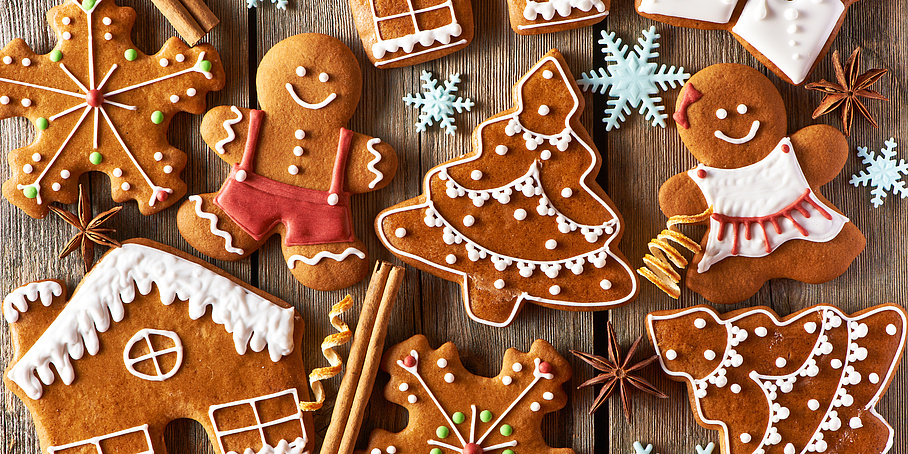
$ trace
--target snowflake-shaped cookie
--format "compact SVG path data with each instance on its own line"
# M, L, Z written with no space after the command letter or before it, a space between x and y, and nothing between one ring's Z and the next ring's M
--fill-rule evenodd
M885 143L886 148L881 150L879 155L868 151L867 147L858 147L858 157L863 158L862 163L867 166L866 170L862 170L859 174L853 175L849 182L856 187L869 185L874 188L870 193L874 196L871 200L875 208L883 204L888 191L902 198L908 197L908 190L905 186L905 181L901 181L902 175L908 175L908 164L905 160L897 161L895 149L898 145L893 137Z
M436 120L445 131L449 135L454 135L456 129L453 116L454 112L461 113L465 110L469 111L474 104L469 98L455 97L454 93L458 91L457 84L461 82L459 74L452 74L444 83L444 87L439 87L437 81L430 72L423 71L420 79L424 81L422 88L426 91L415 95L409 94L403 98L408 106L414 106L420 108L419 122L415 123L418 132L424 132L427 126L432 126Z
M200 114L204 112L206 92L222 89L225 79L219 56L210 45L190 47L174 37L155 55L147 56L137 49L129 37L136 17L133 9L116 5L113 0L68 0L49 11L48 19L59 41L50 54L37 55L19 38L0 51L0 118L27 117L38 131L36 140L29 146L9 152L12 177L2 185L4 196L32 217L44 218L52 202L74 203L80 174L91 171L104 172L110 177L114 201L137 200L140 212L147 215L158 212L179 200L187 189L179 175L186 163L186 154L168 144L167 131L171 118L180 111Z
M657 125L665 128L668 115L664 113L665 107L661 104L662 98L656 95L660 92L683 85L690 75L684 72L684 68L662 66L650 61L660 55L654 51L661 46L657 41L660 37L655 27L643 31L643 36L634 47L634 53L629 54L627 45L622 45L622 40L613 33L602 31L602 38L597 42L604 47L605 61L611 65L583 74L577 84L584 90L591 89L602 94L608 94L612 99L608 100L603 121L606 125L606 131L619 128L626 115L632 113L631 108L639 108L640 114L645 114L645 119L652 122L653 127Z

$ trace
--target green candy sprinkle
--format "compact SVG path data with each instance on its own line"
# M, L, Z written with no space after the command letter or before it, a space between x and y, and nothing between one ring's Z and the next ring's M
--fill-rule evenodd
M54 50L50 53L49 57L52 62L58 62L62 60L63 56L62 52L59 50Z
M128 49L127 51L126 49L124 56L127 61L134 61L137 59L138 55L136 50L134 49Z
M513 432L513 428L509 425L506 424L500 427L500 433L504 436L511 436Z
M493 416L492 412L488 411L489 410L485 410L480 413L480 418L482 422L489 422L491 421Z
M438 448L433 448L430 452L430 454L443 454L442 450Z
M515 454L513 450L507 449L503 451L502 450L502 454Z
M45 130L49 127L49 123L47 119L43 117L39 117L35 122L36 128L41 131Z
M452 419L455 424L460 424L464 422L466 418L463 412L457 412L453 415Z
M103 160L103 156L101 153L97 152L92 152L89 157L90 162L95 165L99 165Z
M164 122L164 116L163 112L159 111L155 111L151 116L151 120L154 124L158 125Z
M24 188L23 192L26 197L30 199L33 199L37 197L38 191L36 187L32 186L27 186L29 187Z
M88 11L92 9L95 5L96 4L96 0L83 0L81 5L84 10Z
M203 60L200 65L200 69L205 72L209 72L210 71L212 67L212 63L208 60Z
M450 433L449 429L444 426L440 426L436 429L436 433L437 437L442 439L447 438Z

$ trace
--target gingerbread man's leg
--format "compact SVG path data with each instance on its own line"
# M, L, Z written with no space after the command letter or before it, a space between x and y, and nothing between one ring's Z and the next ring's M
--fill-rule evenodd
M216 259L231 261L235 261L245 258L258 249L267 240L266 236L259 241L252 237L238 225L219 207L212 202L217 193L211 193L191 196L180 207L177 217L178 227L181 234L193 247L204 254Z
M357 238L352 242L297 246L287 246L282 244L282 251L292 274L303 285L312 289L326 291L346 288L362 280L368 274L370 266L367 250L362 242Z

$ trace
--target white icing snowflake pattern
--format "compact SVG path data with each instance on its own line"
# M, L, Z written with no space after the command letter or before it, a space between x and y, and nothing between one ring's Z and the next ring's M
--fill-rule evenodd
M871 193L874 197L870 200L876 208L883 204L888 191L902 198L908 197L908 190L905 186L905 181L901 181L902 175L908 175L908 164L905 160L895 161L897 143L893 137L885 143L886 148L881 150L879 155L868 151L868 147L858 147L858 154L866 168L858 174L853 175L849 182L856 187L861 186L873 186Z
M577 83L583 89L610 95L603 120L606 125L606 131L619 128L626 115L632 113L631 108L639 108L640 114L645 114L646 121L652 121L652 125L665 128L668 115L664 113L665 107L659 104L663 98L656 96L659 92L681 86L691 76L680 67L660 65L650 60L660 56L655 50L661 46L657 41L660 37L654 26L642 32L643 37L639 38L633 53L629 53L628 45L622 45L622 40L613 33L602 31L602 38L597 42L604 47L605 60L610 65L583 74Z
M444 83L443 87L438 86L438 81L432 77L432 73L423 70L420 79L424 82L422 86L424 93L414 94L409 94L403 98L406 105L420 108L419 121L415 124L417 132L424 132L427 126L432 126L437 120L448 135L454 135L456 128L453 116L454 112L461 113L465 111L470 111L474 104L469 98L455 97L454 93L458 91L457 84L461 83L460 74L452 74Z

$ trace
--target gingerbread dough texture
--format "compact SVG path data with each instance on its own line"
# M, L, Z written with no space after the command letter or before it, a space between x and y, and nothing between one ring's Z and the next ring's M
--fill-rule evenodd
M753 68L736 64L721 64L708 67L694 75L682 89L674 116L683 143L700 163L695 169L674 176L660 187L659 202L665 216L700 214L711 208L707 231L701 243L702 251L695 255L686 276L686 285L713 303L736 303L752 297L769 278L788 278L813 284L823 283L843 274L864 247L865 239L859 230L819 192L819 188L835 178L844 165L848 154L848 142L839 131L827 125L813 125L787 135L787 115L781 96L769 79Z
M177 38L169 39L157 54L145 55L132 43L131 34L137 16L132 8L117 6L114 0L75 1L66 0L46 13L48 22L56 35L57 43L47 55L37 55L20 39L12 40L0 53L0 120L13 117L26 117L36 129L36 140L28 146L9 152L10 178L1 186L4 197L32 217L46 217L51 203L73 204L77 201L79 177L86 172L103 172L110 180L112 197L115 202L136 201L140 212L146 215L157 213L177 202L187 191L180 175L187 162L186 154L168 144L167 131L173 116L180 112L204 114L206 93L224 88L225 74L217 52L208 44L189 47Z
M604 310L625 304L635 298L639 283L617 246L624 231L624 221L612 202L595 180L601 165L601 156L578 118L585 102L561 54L555 49L544 56L513 88L514 108L498 114L480 124L473 132L473 152L431 169L424 179L424 195L384 210L376 220L376 229L382 242L402 260L422 270L462 285L465 308L473 320L496 327L510 324L525 302L568 311Z
M312 33L293 36L278 43L262 59L256 78L260 110L227 106L212 109L204 117L201 129L203 138L217 156L233 166L219 192L191 196L180 208L177 219L180 233L197 250L216 259L234 261L247 257L262 246L272 235L279 234L285 261L294 277L308 287L319 290L333 290L347 287L361 280L370 270L366 248L353 232L351 196L380 189L389 183L397 169L396 153L387 143L344 128L359 103L362 86L360 67L352 52L340 41L330 36Z
M3 378L7 388L20 398L32 414L43 453L94 452L101 454L128 452L167 453L163 434L168 423L183 417L202 423L216 453L275 452L299 454L315 447L311 414L299 412L298 402L309 400L305 369L300 354L304 323L291 305L245 284L213 266L180 251L150 241L138 240L108 251L68 297L64 282L56 280L37 281L16 289L3 300L3 313L10 327L14 357Z
M647 317L647 328L663 368L672 379L686 383L692 409L701 426L720 431L721 452L729 454L780 454L803 453L846 454L882 454L889 451L893 443L893 429L876 410L875 406L884 395L898 367L904 348L907 316L904 308L893 304L875 306L850 315L833 306L824 304L811 307L782 318L767 307L754 307L721 314L708 306L651 313Z

